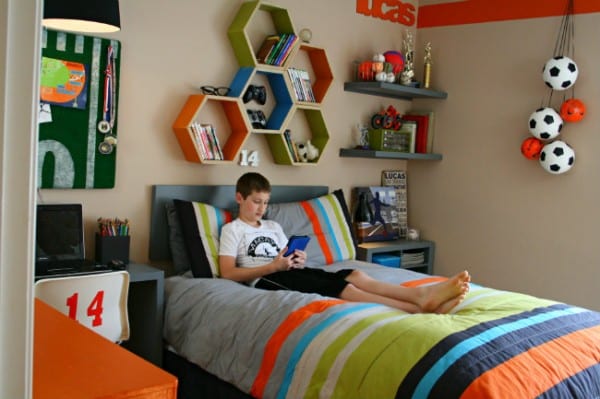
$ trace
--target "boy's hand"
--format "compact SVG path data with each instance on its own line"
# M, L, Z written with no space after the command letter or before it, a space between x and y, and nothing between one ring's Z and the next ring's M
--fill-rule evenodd
M282 255L288 250L286 246L277 256L273 261L276 267L276 271L282 271L289 270L295 268L303 268L306 257L306 252L299 250L295 250L292 254L286 257Z

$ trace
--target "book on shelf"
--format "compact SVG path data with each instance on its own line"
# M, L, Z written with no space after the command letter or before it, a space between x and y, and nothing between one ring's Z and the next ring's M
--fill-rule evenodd
M279 39L266 58L265 61L266 64L272 65L276 57L287 38L288 34L281 34L280 36L279 34Z
M407 132L410 136L411 140L410 141L410 148L408 152L413 153L417 152L416 151L417 128L417 124L415 121L408 120L403 121L402 125L399 131L403 132Z
M285 43L281 47L278 55L277 53L275 60L273 64L280 67L284 63L291 52L298 38L295 34L290 34L287 38Z
M435 115L434 111L428 110L411 110L406 113L406 115L419 115L427 117L427 129L426 152L428 153L434 153L434 146L435 124Z
M312 102L316 102L312 89L312 85L309 74L306 70L295 68L288 68L288 75L292 83L296 97L298 101Z
M200 124L194 121L191 125L190 134L192 135L192 139L199 155L202 160L222 160L224 159L223 155L216 132L213 126L209 124Z
M381 177L381 185L384 186L393 187L396 193L397 209L397 227L399 235L399 238L406 238L407 234L408 226L407 199L407 174L405 170L383 170Z
M293 161L298 163L298 155L296 145L294 141L291 138L289 129L284 130L284 138L289 151Z
M404 114L402 117L403 122L410 121L415 121L417 125L416 140L416 145L415 152L420 153L426 153L427 151L428 120L430 118L426 115L422 115Z
M285 61L291 52L299 37L292 33L286 33L278 35L273 35L266 38L257 55L257 60L262 63L270 65L281 66Z
M271 35L267 36L256 55L257 61L260 63L266 63L267 58L275 46L280 40L280 35Z

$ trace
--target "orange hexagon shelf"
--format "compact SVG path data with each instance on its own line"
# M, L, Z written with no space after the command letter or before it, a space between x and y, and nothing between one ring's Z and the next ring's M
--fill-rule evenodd
M219 163L235 160L250 133L250 128L247 121L240 98L198 94L189 96L174 123L172 128L177 138L186 160L193 162L206 163ZM223 115L222 122L217 126L210 124L204 124L199 121L202 108L213 106L221 109ZM219 119L211 117L211 121ZM219 142L223 143L222 147Z

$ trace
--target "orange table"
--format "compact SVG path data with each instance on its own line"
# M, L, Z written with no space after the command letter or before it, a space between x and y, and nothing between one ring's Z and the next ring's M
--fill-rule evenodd
M35 303L33 390L33 399L92 398L114 399L118 398L137 399L177 399L177 379L165 371L88 329L37 299Z

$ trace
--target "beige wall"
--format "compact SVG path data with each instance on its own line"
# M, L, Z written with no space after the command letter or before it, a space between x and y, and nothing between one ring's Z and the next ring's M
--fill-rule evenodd
M553 54L561 18L545 18L418 30L419 42L431 41L434 46L434 82L450 93L447 101L436 104L438 119L435 150L444 154L444 160L438 164L410 163L410 220L438 243L436 272L446 274L467 266L477 282L505 289L521 291L600 309L600 295L598 290L600 255L597 249L597 225L600 219L598 182L600 167L598 126L600 122L599 76L597 72L600 58L596 43L600 30L600 13L575 16L575 59L581 71L574 91L587 105L588 113L583 122L565 125L560 136L576 150L576 164L567 174L554 176L544 171L536 162L525 159L520 153L520 142L529 136L527 124L530 113L548 99L549 89L542 83L541 68ZM559 107L565 93L555 92L553 104Z
M83 201L86 215L89 251L94 252L92 236L96 228L94 221L98 216L117 216L130 218L132 225L132 258L139 262L147 261L151 185L156 184L233 184L241 174L252 169L233 164L223 166L195 164L185 161L171 128L172 124L188 95L197 93L200 85L228 85L239 68L227 38L227 29L238 9L240 1L192 1L129 0L121 2L122 32L112 35L122 42L121 85L118 121L119 125L116 188L108 190L41 190L43 201ZM354 3L343 0L327 2L310 1L301 3L287 0L275 3L287 8L297 31L308 26L313 32L312 44L326 48L335 79L324 102L323 113L332 137L318 166L295 167L274 164L264 138L257 134L251 136L243 148L259 151L261 160L258 170L266 175L274 184L321 184L348 189L354 185L378 184L381 169L405 167L403 162L373 161L338 157L339 148L353 145L354 124L367 121L372 113L391 103L401 110L409 106L409 102L395 101L343 92L343 82L351 78L353 59L370 59L373 52L400 48L405 26L355 14Z
M519 290L598 308L595 265L599 261L592 244L598 192L593 177L598 169L592 152L597 139L594 128L598 81L592 73L600 58L592 46L598 35L598 14L577 17L577 60L582 71L576 94L585 100L592 112L579 126L569 126L564 130L577 153L576 167L566 176L551 176L519 154L519 144L527 135L526 120L546 93L540 78L540 67L552 53L560 19L552 18L421 30L416 37L421 49L424 39L434 42L434 87L449 91L449 100L416 100L418 108L435 107L437 114L436 150L443 153L444 161L430 163L339 158L338 148L352 146L355 123L366 122L372 113L391 103L401 111L410 108L412 103L343 92L343 82L351 79L353 60L370 58L373 52L400 48L404 26L355 14L354 2L339 0L325 2L280 0L275 3L288 9L297 30L307 26L313 30L313 44L326 48L335 79L322 108L332 137L318 167L297 167L274 165L263 138L253 134L243 148L261 152L260 170L275 184L324 184L349 190L351 186L377 184L382 169L409 168L410 222L438 244L436 273L447 274L468 266L477 282L507 289ZM98 215L128 217L133 223L131 257L139 262L147 262L150 194L152 184L232 184L239 175L250 169L235 165L221 166L192 164L184 160L170 127L187 96L202 84L227 85L238 68L225 32L241 2L232 0L218 2L182 0L171 2L155 0L129 0L121 2L123 30L112 36L122 42L121 87L119 110L119 142L116 189L106 190L41 190L41 198L46 201L82 201L85 206L89 251Z

